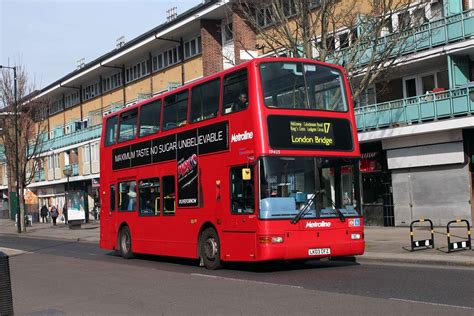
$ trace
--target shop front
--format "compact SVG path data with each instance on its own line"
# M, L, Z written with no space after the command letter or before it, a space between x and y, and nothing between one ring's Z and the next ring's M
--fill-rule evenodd
M373 144L361 144L361 155L360 168L362 187L362 207L365 224L375 226L394 226L394 212L392 191L391 182L391 174L387 167L385 151L383 151L380 142Z

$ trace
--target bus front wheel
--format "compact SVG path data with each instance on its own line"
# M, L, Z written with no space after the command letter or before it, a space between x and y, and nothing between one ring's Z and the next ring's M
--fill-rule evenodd
M132 249L131 234L129 228L125 226L121 228L119 236L119 250L122 257L126 259L129 259L133 257Z
M219 238L216 231L212 228L208 228L201 234L200 245L200 256L202 261L204 265L207 269L212 270L218 269L222 267L222 264L220 258L220 243Z

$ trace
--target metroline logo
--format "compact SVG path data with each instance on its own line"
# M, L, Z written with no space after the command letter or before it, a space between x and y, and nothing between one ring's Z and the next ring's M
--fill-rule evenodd
M314 228L327 227L331 227L331 222L328 222L323 221L319 222L307 222L305 228Z
M233 134L232 134L231 138L231 142L233 143L242 141L246 140L253 139L253 132L251 131L249 132L245 130L243 133Z

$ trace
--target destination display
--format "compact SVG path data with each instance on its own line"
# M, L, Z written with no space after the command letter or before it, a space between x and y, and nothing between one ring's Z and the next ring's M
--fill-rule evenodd
M349 121L345 119L313 117L268 116L268 129L270 146L274 149L298 149L321 150L342 150L347 151L353 149L353 145L351 129Z

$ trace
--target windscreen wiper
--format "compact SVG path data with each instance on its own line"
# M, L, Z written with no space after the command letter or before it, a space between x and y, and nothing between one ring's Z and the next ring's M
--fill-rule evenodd
M339 218L341 222L345 222L345 217L343 213L337 208L335 204L329 196L327 196L328 201L331 203Z
M295 224L304 216L306 212L310 207L312 203L317 196L323 192L323 190L318 190L313 193L311 198L309 199L308 200L304 206L298 213L291 221L291 224Z

